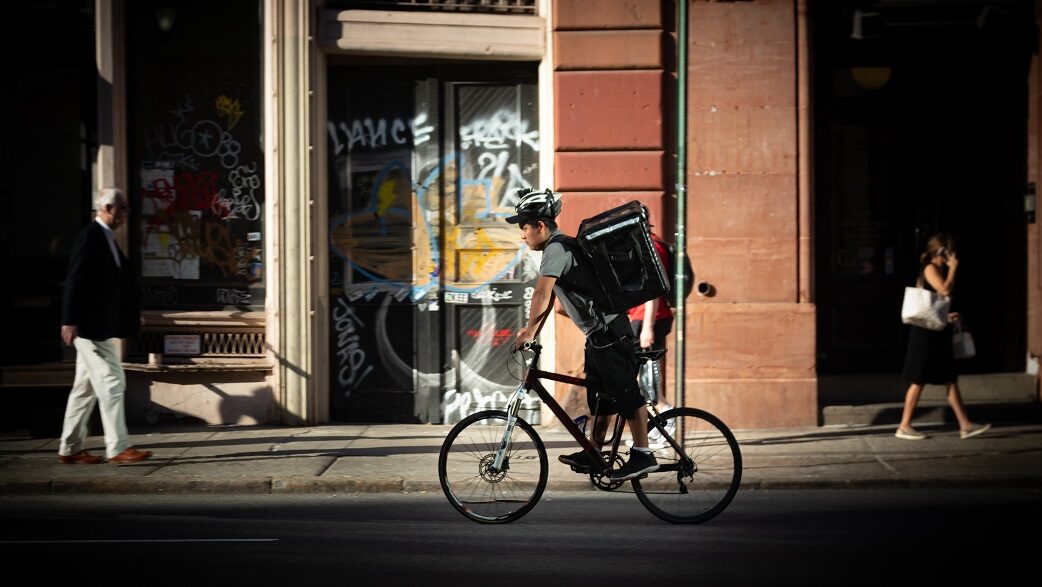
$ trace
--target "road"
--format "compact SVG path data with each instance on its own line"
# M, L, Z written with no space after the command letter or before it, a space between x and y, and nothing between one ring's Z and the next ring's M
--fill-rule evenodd
M654 580L684 585L901 584L954 580L963 585L978 576L997 583L1035 570L1036 537L1042 521L1042 489L976 490L842 490L743 491L723 514L703 525L672 525L650 515L631 494L551 492L524 519L508 525L480 525L457 514L441 494L260 495L256 496L86 495L0 498L0 547L7 575L27 573L38 580L77 577L80 582L116 585L355 585L377 581L379 585L582 585Z

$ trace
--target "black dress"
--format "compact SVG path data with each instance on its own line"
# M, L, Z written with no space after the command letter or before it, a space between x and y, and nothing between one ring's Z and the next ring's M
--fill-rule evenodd
M909 335L903 372L904 379L909 383L944 385L958 381L952 349L952 328L949 323L942 331L935 331L909 325ZM935 291L924 278L922 287ZM947 267L941 268L942 276L946 277Z

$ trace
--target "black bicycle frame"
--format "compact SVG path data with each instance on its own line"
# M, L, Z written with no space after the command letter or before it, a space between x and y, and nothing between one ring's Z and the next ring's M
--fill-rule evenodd
M535 366L542 348L538 345L532 345L533 354L526 371L523 386L526 390L534 391L545 405L549 408L581 447L592 457L594 463L601 463L601 472L606 475L611 473L611 467L609 463L605 463L601 453L601 449L593 444L542 384L539 380L544 379L575 385L585 388L587 383L586 379L569 376L553 372L541 370ZM617 451L617 447L625 420L619 416L615 424L613 455Z
M602 464L601 472L607 476L611 471L611 464L604 461L600 449L591 442L542 384L539 380L544 379L586 387L586 379L569 376L536 368L541 351L541 345L531 344L533 356L529 362L522 385L524 389L534 391L542 401L549 408L582 448L593 458L593 462ZM693 463L673 437L666 432L658 421L658 414L652 403L648 401L649 409L653 416L650 420L669 442L680 458L678 464L661 466L659 471L676 470L683 464L685 469L694 465ZM626 420L619 415L616 420L611 453L613 459L616 454Z

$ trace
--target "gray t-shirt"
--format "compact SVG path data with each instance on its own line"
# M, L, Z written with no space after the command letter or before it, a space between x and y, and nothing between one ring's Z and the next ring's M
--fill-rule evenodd
M551 233L548 243L542 252L542 258L539 269L539 275L558 278L554 286L554 292L561 301L566 312L576 325L587 335L603 326L605 322L610 323L617 314L602 314L595 309L592 298L572 287L567 287L565 283L596 283L596 276L591 265L576 257L571 250L562 243L560 238L555 239L558 235L565 236L558 229Z

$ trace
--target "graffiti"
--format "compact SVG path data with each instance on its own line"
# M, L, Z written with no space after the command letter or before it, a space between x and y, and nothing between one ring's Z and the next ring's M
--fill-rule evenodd
M492 287L479 291L470 293L470 298L477 300L485 300L493 302L497 302L505 300L513 299L513 292L509 291L500 291Z
M422 114L409 123L399 118L388 120L384 118L375 119L368 117L347 122L328 122L327 127L332 143L333 156L339 155L345 149L349 152L365 149L374 150L391 146L407 147L424 143L429 140L434 127L428 124L426 114Z
M506 149L513 146L519 148L526 146L534 151L539 152L539 130L528 130L528 121L523 120L516 112L503 109L496 112L487 118L477 118L460 128L461 148L465 150L472 147L497 150Z
M532 188L531 184L526 181L518 165L510 162L509 153L503 152L499 153L483 153L476 158L479 167L478 180L483 183L489 178L507 178L497 180L503 187L498 191L501 195L496 204L498 207L510 210L517 200L516 193L519 188ZM493 198L490 192L487 200L490 204ZM486 214L491 211L490 206L486 206Z
M512 339L513 335L513 330L508 328L500 329L489 328L484 330L470 329L465 331L466 335L481 343L490 344L494 347L498 347L508 340Z
M257 165L254 161L248 165L241 165L228 173L228 180L231 186L232 193L231 197L225 197L225 190L215 193L211 200L211 210L224 220L240 218L250 221L256 221L260 215L260 206L254 192L261 187L261 180L257 173Z
M400 99L399 86L392 86L380 100L362 93L349 101L356 110L331 119L327 125L328 146L332 158L329 236L331 292L335 300L331 309L334 402L361 392L443 390L441 410L447 423L479 410L503 407L516 385L503 371L503 360L522 304L530 312L532 289L518 283L535 277L539 260L518 240L516 228L494 220L511 214L518 187L531 187L538 174L540 137L533 108L517 106L517 92L499 86L474 89L466 108L458 112L457 147L446 152L416 147L442 136L436 117L423 113L411 118L401 114L415 107L416 100ZM432 324L426 313L439 310L439 302L454 304L447 318L455 331L442 337L460 342L435 361L444 367L430 372L417 368L419 357L432 357L430 344L440 344L440 331L416 333L419 323ZM526 420L539 422L539 398L525 398Z
M175 178L175 198L166 211L201 210L208 209L217 192L218 173L204 171L197 173L191 172L177 174Z
M217 288L215 296L217 303L225 305L246 305L250 302L251 295L249 291L241 289L223 288Z
M202 158L217 158L225 169L231 169L238 165L238 158L242 148L240 143L216 121L210 120L189 121L187 115L195 111L190 97L186 97L171 112L176 120L165 127L161 126L146 130L144 145L148 156L153 159L171 159L179 157L183 158L187 154Z
M146 304L162 305L166 306L171 305L176 305L179 299L178 290L172 286L145 286L140 288L141 299L141 303Z
M410 297L411 293L411 287L407 285L384 282L386 283L369 282L371 283L354 284L343 289L343 294L346 299L351 302L356 302L360 300L366 301L370 301L381 294L385 294L393 301L400 302Z
M209 279L211 285L225 286L216 293L203 291L183 299L181 303L203 299L211 305L211 295L222 305L240 305L254 296L245 293L242 282L261 282L263 275L262 231L258 231L263 199L262 174L259 161L241 161L243 146L230 132L233 127L245 132L247 116L240 100L229 93L221 93L211 103L213 108L208 115L197 110L195 101L190 95L178 100L168 112L169 118L143 130L144 160L140 171L142 277L197 281L188 287L197 287Z
M373 365L367 363L366 352L360 343L359 329L365 326L345 300L340 298L333 309L332 314L335 349L334 353L337 359L336 376L345 396L349 396L353 388L359 386L362 382L373 370Z
M489 390L471 386L467 391L450 390L444 395L442 409L443 421L449 423L461 420L467 416L476 412L491 409L502 409L509 398L508 394L514 390ZM539 405L538 400L529 395L522 401L521 412L520 416L530 423L539 424Z
M215 100L215 107L219 115L224 116L228 118L228 129L231 130L238 122L244 113L238 100L230 98L222 94Z

